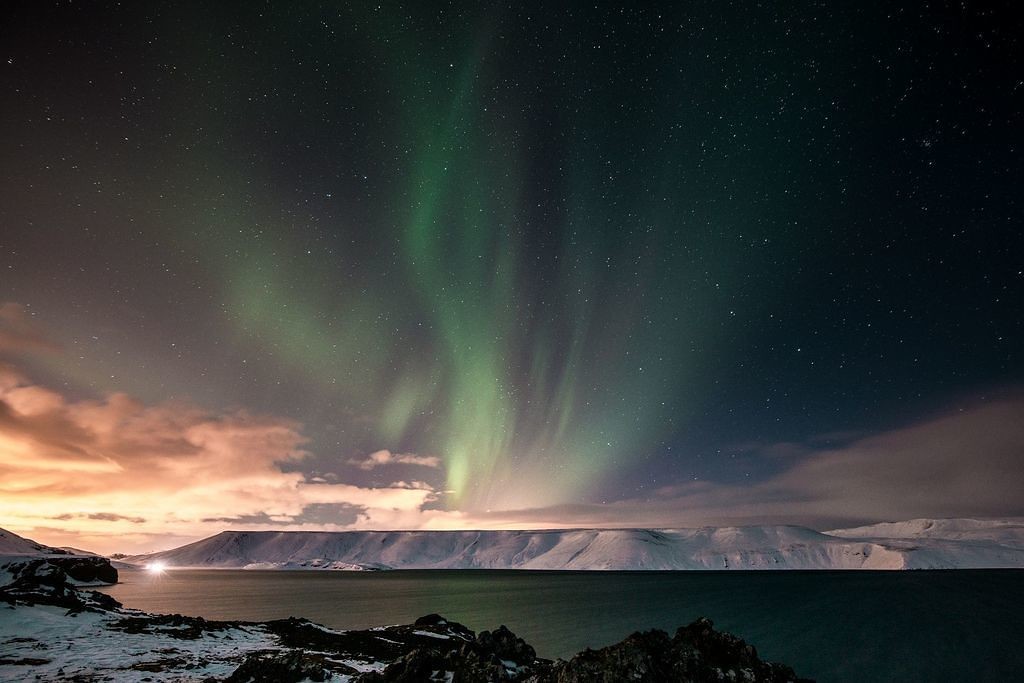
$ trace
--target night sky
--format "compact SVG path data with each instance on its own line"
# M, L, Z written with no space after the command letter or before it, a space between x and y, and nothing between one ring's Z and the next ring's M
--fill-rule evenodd
M232 528L458 528L801 523L818 527L924 516L1024 515L1024 21L1006 3L653 3L648 7L564 3L156 2L20 2L4 13L0 42L0 525L45 540L145 548Z

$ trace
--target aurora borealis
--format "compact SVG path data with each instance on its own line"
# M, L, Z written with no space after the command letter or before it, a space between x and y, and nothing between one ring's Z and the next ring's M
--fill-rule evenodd
M677 525L764 519L818 524L919 516L1024 514L1022 312L1024 92L1019 23L1006 8L939 4L905 11L883 2L843 8L807 3L656 3L651 6L304 2L221 7L159 2L19 3L3 25L0 218L0 368L0 525L44 539L87 536L96 546L145 545L226 527L277 528ZM94 473L69 480L61 470Z

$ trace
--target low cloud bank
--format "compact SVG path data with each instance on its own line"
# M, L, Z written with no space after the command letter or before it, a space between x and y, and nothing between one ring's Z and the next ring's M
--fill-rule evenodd
M687 482L657 490L650 496L601 504L569 504L540 508L472 513L444 510L444 492L420 480L417 472L444 467L439 457L379 450L360 458L337 461L341 472L346 466L388 474L388 486L360 486L344 482L337 473L313 476L301 471L308 456L299 422L240 410L212 411L183 401L148 405L122 392L93 400L75 400L35 383L11 365L0 362L0 525L53 545L71 545L103 552L136 552L165 548L218 532L225 528L314 530L467 528L666 527L787 523L823 528L919 517L1024 516L1024 394L975 402L895 429L872 434L848 433L808 439L803 443L747 444L742 448L753 457L772 458L785 465L780 474L752 483ZM0 354L59 353L20 305L0 304Z
M33 384L9 367L0 368L0 519L15 530L41 529L48 539L54 535L44 530L55 525L80 537L65 540L81 544L83 535L99 550L128 549L153 542L149 534L161 532L176 537L196 537L223 530L223 519L265 519L267 527L289 525L304 529L303 511L314 506L337 505L356 512L348 522L355 527L419 527L438 517L454 517L448 512L422 510L438 496L430 486L418 481L371 488L321 480L311 482L302 472L282 471L282 465L295 465L307 457L299 424L290 420L238 410L218 413L180 402L148 406L122 393L97 400L71 402L59 393ZM144 519L147 536L136 533ZM321 522L316 528L333 528Z
M507 512L493 516L543 526L559 521L559 525L598 526L684 526L783 523L801 524L822 529L844 525L927 517L1011 517L1024 515L1024 398L1018 395L977 402L898 428L874 434L849 437L844 446L823 448L828 439L809 438L805 444L772 444L747 447L757 456L787 459L790 467L772 478L748 484L726 484L709 481L690 482L663 488L646 498L617 501L606 505L573 505Z

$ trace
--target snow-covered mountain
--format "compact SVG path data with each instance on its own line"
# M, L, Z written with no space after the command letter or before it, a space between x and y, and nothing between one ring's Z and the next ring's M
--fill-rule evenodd
M4 529L0 528L0 556L20 556L50 554L66 554L66 551L49 547L18 535Z
M795 569L898 569L1008 567L1024 568L1024 544L1019 543L1020 525L982 522L973 536L966 531L974 520L916 520L889 527L882 525L824 533L797 526L710 527L697 529L585 529L534 531L362 531L340 532L228 531L172 550L125 559L138 564L157 562L169 567L200 567L269 569L485 569L590 570Z

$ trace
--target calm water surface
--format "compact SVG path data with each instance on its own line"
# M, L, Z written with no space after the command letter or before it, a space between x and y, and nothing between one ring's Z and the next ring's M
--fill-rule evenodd
M660 628L670 632L702 615L755 645L763 658L793 665L798 674L824 681L963 681L1010 680L1024 671L1024 571L1000 570L913 572L615 572L459 571L319 572L208 570L173 570L159 576L123 569L119 584L103 590L130 607L161 613L179 613L217 619L263 620L297 615L342 630L408 622L434 611L478 631L504 624L533 645L542 657L567 657L584 648L608 645L637 630Z

